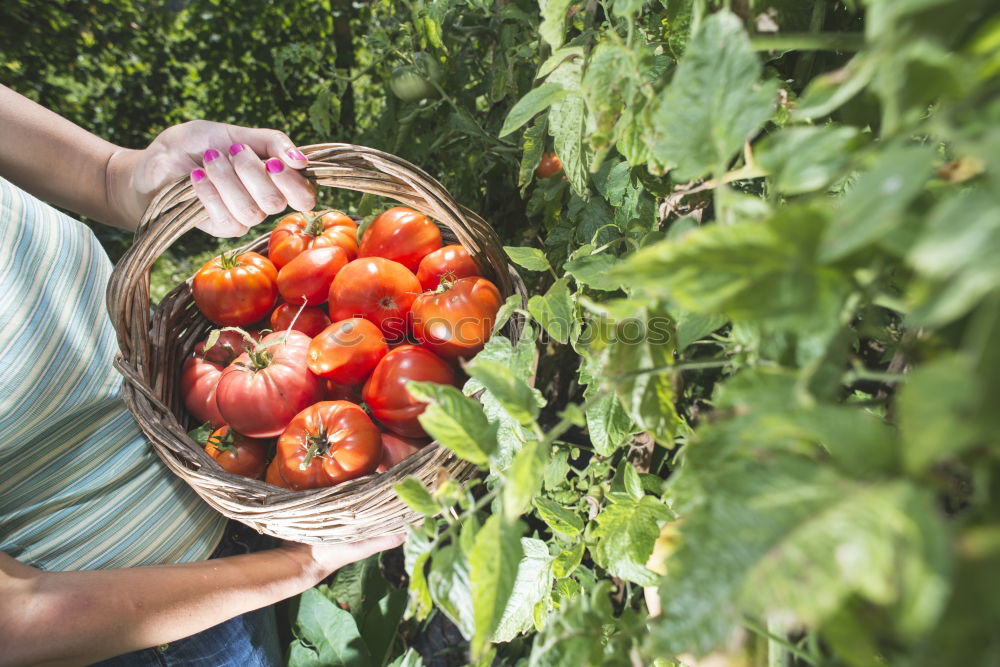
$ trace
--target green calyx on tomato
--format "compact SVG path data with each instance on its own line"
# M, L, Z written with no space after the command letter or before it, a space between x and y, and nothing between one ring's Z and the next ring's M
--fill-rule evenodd
M412 102L421 100L435 95L437 91L435 85L441 78L441 69L439 64L431 55L424 52L414 53L412 65L401 65L394 68L390 80L390 87L395 95L403 101Z

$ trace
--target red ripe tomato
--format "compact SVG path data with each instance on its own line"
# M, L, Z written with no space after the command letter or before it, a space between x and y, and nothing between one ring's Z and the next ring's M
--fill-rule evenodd
M266 469L265 482L277 486L288 489L292 489L282 477L278 467L278 462L275 458Z
M410 308L413 301L422 290L418 281L411 271L397 262L380 257L364 257L349 263L335 277L329 291L329 315L333 322L356 317L362 317L376 324L388 340L394 341L405 337Z
M379 328L371 322L362 318L351 318L333 323L314 338L309 345L308 367L313 373L341 385L353 385L363 382L388 351L388 346Z
M306 489L326 487L374 472L382 458L382 442L379 430L359 406L345 401L323 401L310 406L295 416L278 439L275 461L278 475L293 489Z
M391 468L407 457L418 451L430 441L426 439L418 439L404 438L383 429L382 434L383 453L381 462L377 469L377 472L384 472Z
M217 387L223 371L223 366L198 356L192 356L185 360L181 372L180 391L186 410L200 423L208 422L215 427L221 426L225 421L218 409L216 399Z
M266 465L267 444L264 440L249 438L232 431L228 425L224 425L210 435L204 449L225 471L258 480L265 471Z
M465 277L480 275L479 269L465 248L460 245L449 245L441 248L429 254L422 259L417 270L416 276L424 291L434 290L438 288L442 278L451 281Z
M285 331L294 323L293 329L301 332L312 338L332 323L325 310L316 306L306 306L299 314L300 306L295 306L285 303L278 306L270 317L270 326L273 331Z
M277 296L277 270L268 259L254 252L246 252L239 254L223 254L206 262L195 275L192 282L193 297L199 309L210 321L222 326L243 326L254 323L269 313Z
M220 413L232 428L250 437L265 438L277 436L297 413L320 399L323 387L319 378L309 371L307 361L310 338L303 333L294 331L269 333L254 351L244 353L225 369L219 381L216 399Z
M497 313L502 304L500 293L490 281L480 277L468 277L457 280L441 293L425 293L414 301L412 308L412 322L414 335L420 343L446 359L468 359L481 350L490 336Z
M374 417L387 428L400 435L412 438L425 438L427 434L419 423L418 416L424 411L426 404L413 398L406 388L407 382L411 381L458 385L455 373L449 364L430 351L413 345L402 345L390 351L379 363L362 390L363 399Z
M440 231L436 224L423 214L405 207L393 207L376 217L362 234L358 257L383 257L401 263L412 272L416 272L420 262L426 255L442 247L442 240Z
M357 237L357 225L351 218L338 211L323 211L316 213L295 213L284 216L270 234L268 248L268 256L279 270L304 250L311 248L337 246L342 248L350 260L356 259L358 250Z
M350 386L341 385L329 380L324 380L324 389L323 400L331 401L334 400L342 400L358 404L362 403L362 399L359 385Z
M204 340L197 343L194 348L194 355L225 367L246 350L260 340L261 336L260 332L249 329L246 333L254 340L252 344L242 332L233 330L221 330L211 347L207 347L211 334Z
M554 152L545 152L542 156L541 160L536 170L536 175L540 178L548 178L561 172L563 168L561 161Z
M301 305L304 301L309 305L320 305L328 299L330 286L338 272L348 263L348 256L341 247L309 248L298 255L281 268L277 277L278 290L285 301L293 305Z

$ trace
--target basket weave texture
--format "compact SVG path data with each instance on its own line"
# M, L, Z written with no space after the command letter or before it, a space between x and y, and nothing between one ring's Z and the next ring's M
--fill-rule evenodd
M445 478L465 481L475 474L475 466L459 459L437 443L431 443L381 475L371 475L323 489L291 491L224 471L186 434L191 420L184 413L177 385L182 362L213 326L194 306L189 280L169 293L151 314L150 271L155 260L180 236L208 218L187 179L165 188L149 206L138 226L133 245L115 267L107 289L107 307L121 347L115 365L124 377L123 398L160 459L220 513L260 531L284 539L310 543L342 543L399 531L421 518L400 501L391 487L411 474L433 489ZM483 275L494 282L504 298L517 293L524 299L524 284L507 261L497 234L480 216L456 203L441 185L423 171L398 157L370 148L345 144L321 144L302 148L310 163L303 173L317 185L385 196L426 214L439 224L446 243L462 243L479 266ZM521 323L514 317L503 332L516 342ZM244 247L266 254L266 234Z

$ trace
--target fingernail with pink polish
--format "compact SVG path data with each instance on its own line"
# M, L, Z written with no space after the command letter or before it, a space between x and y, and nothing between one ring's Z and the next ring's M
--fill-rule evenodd
M229 147L229 151L232 156L236 155L242 151L244 147L241 143L234 143Z
M270 158L265 163L266 168L269 173L275 174L279 173L283 171L285 166L283 162L279 159L275 158Z
M193 182L197 183L203 180L206 175L204 171L200 169L196 169L191 172L191 177Z
M214 149L210 149L205 151L203 155L204 162L208 163L214 160L219 157L220 153Z
M306 161L306 156L299 150L294 148L287 150L287 154L291 159L301 161Z

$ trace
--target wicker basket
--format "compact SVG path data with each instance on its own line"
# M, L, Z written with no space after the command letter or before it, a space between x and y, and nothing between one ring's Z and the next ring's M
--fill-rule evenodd
M189 280L168 294L151 315L149 283L151 265L181 235L208 218L186 179L164 189L149 206L138 227L133 245L116 266L108 285L107 305L121 351L115 364L126 380L122 391L127 404L161 460L221 514L278 538L311 543L342 543L398 531L421 518L398 499L391 487L411 474L433 488L445 477L465 481L475 474L474 467L434 442L381 475L372 475L321 490L291 491L225 472L188 435L177 384L182 362L212 326L194 306ZM480 267L484 276L494 281L504 298L516 293L524 297L524 285L506 259L496 233L480 216L457 204L437 181L402 159L370 148L344 144L323 144L302 148L310 162L304 173L316 184L388 197L438 220L446 242L463 244ZM515 317L503 332L515 341L520 331L520 323ZM266 234L245 248L266 252Z

